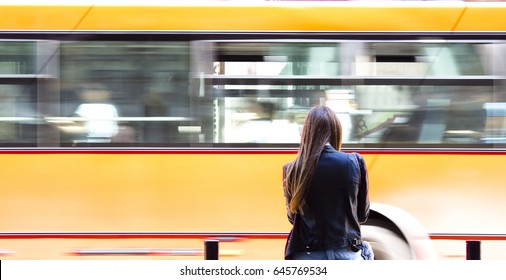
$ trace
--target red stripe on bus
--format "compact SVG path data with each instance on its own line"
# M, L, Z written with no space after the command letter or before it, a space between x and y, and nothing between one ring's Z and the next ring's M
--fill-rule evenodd
M179 149L175 150L169 149L117 149L56 149L8 149L0 150L0 154L204 154L202 155L211 154L297 154L297 149ZM506 155L506 150L500 149L424 149L342 149L346 152L357 152L361 154L380 155L407 155L411 154L430 155L436 154L449 155Z
M183 232L179 233L167 232L82 232L70 232L66 233L50 232L16 232L10 233L4 232L0 234L0 239L44 239L48 238L55 239L61 238L62 239L138 239L143 238L166 239L219 239L236 241L246 239L286 239L289 233L279 232L251 233L207 233L203 232L199 233L187 233ZM506 234L481 234L437 233L429 233L429 237L434 240L506 240Z

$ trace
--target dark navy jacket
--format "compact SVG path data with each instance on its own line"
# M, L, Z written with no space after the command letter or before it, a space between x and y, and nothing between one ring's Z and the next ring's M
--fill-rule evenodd
M304 208L304 215L297 213L293 214L288 211L288 218L293 227L288 238L285 250L285 259L296 252L336 249L349 245L352 240L361 238L360 224L367 220L369 213L368 184L367 171L363 159L359 154L338 152L331 145L326 145L321 155L314 175L312 180ZM286 202L288 206L290 198L285 189ZM287 165L282 169L285 177Z

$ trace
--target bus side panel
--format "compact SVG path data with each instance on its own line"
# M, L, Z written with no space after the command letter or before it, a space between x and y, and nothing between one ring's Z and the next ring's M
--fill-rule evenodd
M1 154L3 182L1 186L0 209L0 232L288 232L290 228L286 215L281 182L283 164L294 158L293 154L112 154ZM396 206L414 215L432 233L498 233L506 231L506 224L501 217L506 210L506 205L500 201L505 196L501 175L505 159L492 155L393 154L388 155L364 154L369 170L371 201ZM18 252L12 258L67 258L61 253L73 248L92 248L117 246L126 248L151 246L155 240L0 240L0 248ZM251 240L246 242L225 244L223 248L240 249L245 253L234 257L250 259L281 259L284 246L284 240ZM203 247L199 240L165 240L157 245L178 248L182 246ZM465 250L465 245L458 245L460 249Z
M3 222L1 231L188 231L283 231L287 229L284 201L281 183L283 163L294 156L262 155L128 154L34 154L30 155L2 155L2 189L0 218Z
M292 159L293 155L197 154L2 154L1 158L2 168L0 175L3 179L0 200L0 232L88 232L288 232L289 224L287 220L281 183L283 164ZM71 252L79 249L116 248L125 249L152 248L160 250L187 248L202 250L203 246L202 240L179 239L175 240L145 239L0 239L0 249L15 252L9 256L15 259L60 259L76 257ZM250 240L243 242L221 243L220 249L224 255L219 258L270 259L283 259L284 239L273 240ZM183 257L176 254L175 258L192 259L202 259L202 255ZM126 258L139 258L139 256L122 256Z
M367 159L369 164L371 184L371 196L374 201L394 205L411 213L432 233L500 233L506 231L506 222L502 217L506 210L506 205L502 201L506 194L506 190L502 181L503 167L506 163L506 157L495 155L469 155L417 154L407 154L403 155L369 155Z

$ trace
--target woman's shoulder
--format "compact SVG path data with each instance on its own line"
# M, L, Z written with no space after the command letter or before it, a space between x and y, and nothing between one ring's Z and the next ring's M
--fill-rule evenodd
M284 171L288 170L289 166L293 164L294 162L295 161L292 161L288 162L283 165L283 169Z
M357 162L362 165L363 165L364 161L363 157L360 154L353 152L335 151L337 152L329 153L323 153L320 158L321 163L323 164L327 163L328 164L335 164L346 165L350 163L351 162Z
M360 161L364 161L364 159L362 155L360 153L356 152L350 152L349 154L354 157L358 160Z

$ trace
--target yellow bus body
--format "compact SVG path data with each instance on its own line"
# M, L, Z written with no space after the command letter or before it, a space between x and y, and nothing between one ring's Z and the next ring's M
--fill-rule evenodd
M505 7L504 3L438 3L430 5L426 3L397 3L393 5L378 3L298 3L294 2L259 4L244 4L238 3L191 5L159 5L145 6L137 4L109 5L105 2L99 4L91 5L80 4L64 6L49 3L42 5L26 5L12 4L2 5L0 29L5 30L64 30L68 31L87 30L129 30L176 31L350 31L411 31L503 31L506 24Z
M251 232L288 232L290 228L286 215L281 184L281 165L294 158L294 154L195 154L81 153L2 154L0 213L2 232ZM506 160L503 155L394 154L390 155L364 154L369 168L371 200L400 207L417 218L429 232L444 233L498 233L506 231L506 224L502 218L506 210L502 175ZM67 258L72 250L101 247L135 248L140 246L159 248L203 247L202 240L97 240L90 244L80 240L7 240L0 240L0 248L9 248L17 242L15 258ZM281 259L284 246L284 240L260 241L251 240L232 244L223 243L224 248L245 252L233 257L251 259ZM454 250L462 253L466 246L462 245Z

